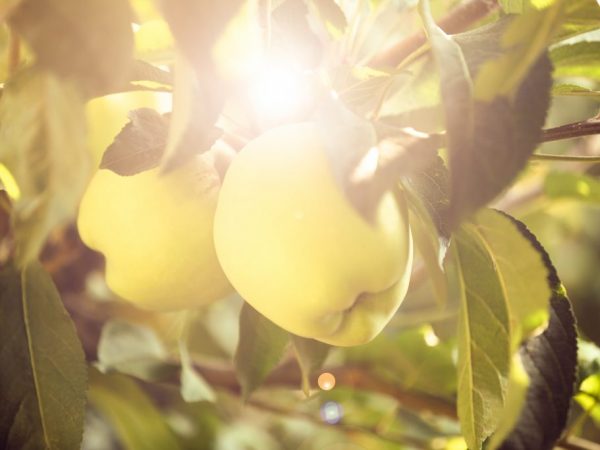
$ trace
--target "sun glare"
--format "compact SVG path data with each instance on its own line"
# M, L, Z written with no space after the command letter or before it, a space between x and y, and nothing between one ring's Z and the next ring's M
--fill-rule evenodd
M284 120L300 113L307 105L310 99L309 86L303 71L285 63L270 61L261 65L250 83L248 90L249 99L255 112L261 120L269 123Z

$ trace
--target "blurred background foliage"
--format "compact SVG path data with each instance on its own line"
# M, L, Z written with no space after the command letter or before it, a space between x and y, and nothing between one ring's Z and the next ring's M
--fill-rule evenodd
M116 299L104 284L102 259L83 246L71 226L53 232L41 256L46 269L52 275L73 318L90 365L89 397L82 448L89 450L113 448L164 449L271 450L465 449L454 407L456 392L456 325L458 305L452 299L441 305L421 265L417 263L409 293L398 313L380 336L365 346L331 349L322 368L310 375L310 396L303 394L300 371L292 349L286 349L280 364L250 398L244 401L231 364L238 344L238 320L243 301L235 295L195 313L158 314L141 311ZM327 54L332 84L346 105L365 115L376 109L381 117L425 131L438 131L442 124L438 76L429 57L394 75L366 66L375 54L422 27L411 0L338 1L339 8L326 1L273 0L273 41L285 54L297 39L313 38L302 57L308 66ZM514 185L494 205L523 221L544 245L556 267L572 301L580 332L581 385L571 413L568 434L600 443L600 213L600 163L532 160ZM146 83L134 90L101 96L87 102L88 143L96 166L108 144L128 121L128 111L147 106L166 114L172 106L170 89ZM166 70L175 63L174 40L154 1L131 0L135 14L135 57ZM555 84L584 86L588 91L555 95L545 128L588 119L598 114L600 77L579 77L575 71L564 70ZM600 136L589 136L540 145L539 152L558 155L600 155ZM431 0L434 17L442 17L461 1ZM0 60L4 61L9 48L8 28L0 29ZM335 376L335 386L319 386L317 379L325 371ZM223 43L224 54L214 56L219 65L240 42ZM188 358L180 354L180 335L185 326ZM350 24L340 12L355 9L357 18ZM377 104L377 93L390 92L383 104ZM235 122L236 104L224 106ZM7 77L7 67L0 65L0 80ZM600 36L594 32L585 37L597 43ZM326 33L328 45L319 38ZM30 58L25 47L22 59ZM237 27L244 17L235 17Z

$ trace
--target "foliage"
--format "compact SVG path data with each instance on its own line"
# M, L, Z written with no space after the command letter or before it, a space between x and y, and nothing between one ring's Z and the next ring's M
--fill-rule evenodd
M229 0L214 2L195 0L12 0L0 2L0 279L0 447L7 448L405 449L514 449L589 448L600 439L600 281L596 275L600 264L600 156L598 152L600 76L600 7L595 0ZM369 226L382 195L392 192L396 201L407 205L415 256L408 296L381 333L365 345L341 348L293 334L270 321L236 293L198 309L169 312L145 311L121 300L106 287L102 258L83 244L73 223L94 168L127 177L151 170L171 176L203 155L223 180L231 162L248 142L278 125L314 121L325 138L326 165L352 211ZM150 265L154 253L178 259L157 242L148 242ZM132 222L129 232L139 236L139 224ZM277 174L285 191L286 174ZM289 299L278 298L282 312ZM374 269L382 261L366 261Z

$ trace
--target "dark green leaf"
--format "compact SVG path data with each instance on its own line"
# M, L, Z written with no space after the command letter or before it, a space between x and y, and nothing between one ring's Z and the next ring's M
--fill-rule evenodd
M169 123L168 119L151 108L140 108L129 113L130 121L115 138L113 142L104 153L100 166L101 169L107 169L123 176L133 175L159 166L162 157L166 146Z
M302 388L305 395L309 395L311 386L310 383L310 376L323 365L329 353L331 346L315 340L293 335L292 340L296 354L297 359L302 373Z
M132 380L124 375L116 374L104 375L94 369L90 369L90 378L89 400L92 406L104 416L116 431L123 448L141 450L164 449L175 450L181 448L180 444L166 422L165 418L142 389Z
M500 39L494 43L499 50L498 54L483 63L474 78L474 94L475 98L482 101L489 102L498 97L512 97L524 83L539 62L540 57L544 54L553 37L557 32L565 13L565 6L569 1L559 0L542 9L528 7L523 14L511 17L505 21L499 21L490 27L495 28L499 25L503 30Z
M248 398L251 393L261 384L280 361L288 345L290 338L289 333L268 320L245 302L240 314L240 323L239 340L234 359L237 377L241 385L244 398Z
M556 291L551 301L549 325L544 332L526 342L520 350L520 355L530 380L530 385L525 406L520 415L517 423L510 436L505 440L500 448L504 450L552 449L563 431L567 420L571 399L573 395L577 363L577 346L575 322L569 301L562 290L555 286Z
M529 74L511 97L497 97L490 102L475 101L473 115L474 122L470 134L466 134L463 126L452 128L452 122L448 123L448 150L450 154L451 186L451 223L456 224L462 219L493 199L509 185L523 168L538 143L550 101L551 75L551 66L545 54L533 66ZM469 68L474 71L481 62L481 40L471 35L462 35L460 41L468 61L475 65ZM459 115L460 111L453 112L452 96L443 101L449 104L447 114ZM489 49L491 53L496 44L491 41Z
M78 449L82 438L87 378L84 354L73 325L50 278L38 263L33 263L21 271L9 265L0 274L0 361L2 368L0 376L0 448L52 449Z
M552 171L546 177L544 183L544 193L551 198L562 198L579 200L594 203L600 203L600 180L594 177L588 175L572 172Z
M91 173L91 155L86 147L84 103L78 89L72 82L62 81L48 71L31 70L22 73L6 85L0 103L0 161L8 168L18 184L20 195L14 204L13 221L18 247L19 262L23 265L36 258L49 232L57 225L72 217Z
M61 76L77 78L88 93L99 94L112 91L122 86L129 80L133 53L132 14L127 0L23 0L16 11L10 17L11 23L30 45L35 53L38 64L53 71Z

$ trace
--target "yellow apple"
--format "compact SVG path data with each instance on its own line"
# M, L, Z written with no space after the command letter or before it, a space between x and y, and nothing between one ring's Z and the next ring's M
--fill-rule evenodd
M213 223L220 182L218 174L212 165L210 155L205 154L176 170L164 175L160 175L157 168L129 176L122 176L106 169L100 170L95 174L84 195L79 212L78 227L82 240L90 247L103 253L106 259L106 280L109 287L121 297L147 309L164 311L193 308L226 296L232 289L220 267L215 252L213 240Z
M390 192L384 194L378 204L372 223L361 216L348 201L334 179L325 150L322 130L311 122L284 126L268 131L247 145L233 161L224 179L215 216L214 235L217 254L222 267L233 286L250 305L279 326L295 334L339 346L357 345L368 342L380 332L398 308L406 293L412 265L412 239L408 222L406 205Z

